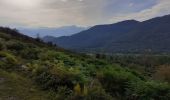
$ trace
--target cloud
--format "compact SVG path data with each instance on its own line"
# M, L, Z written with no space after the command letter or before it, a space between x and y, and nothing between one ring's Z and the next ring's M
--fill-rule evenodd
M57 27L61 26L72 25L89 26L97 24L112 23L123 20L128 19L146 20L147 19L161 15L168 14L170 13L169 8L170 10L170 1L168 0L114 0L0 0L0 25L26 26L33 27Z
M157 4L150 8L149 9L145 9L139 12L131 13L127 15L121 14L113 17L110 21L110 22L119 21L125 20L134 19L141 21L143 21L151 18L165 15L170 14L170 9L169 11L170 7L170 1L168 0L158 0L157 3Z

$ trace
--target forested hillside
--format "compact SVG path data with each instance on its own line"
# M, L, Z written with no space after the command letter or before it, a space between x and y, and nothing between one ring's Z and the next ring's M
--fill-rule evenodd
M166 15L166 16L159 17L148 20L141 22L140 22L133 20L129 20L107 25L98 25L91 28L87 30L71 36L62 37L58 38L53 38L47 37L43 39L46 41L50 41L64 48L80 52L90 52L111 53L142 53L145 51L149 51L147 50L157 53L169 53L170 51L170 27L169 29L170 23L170 15Z
M138 68L144 68L138 65L144 66L148 65L149 67L151 61L146 59L142 62L138 61L139 58L134 56L126 58L122 56L117 57L111 56L113 57L108 58L103 55L91 55L79 54L62 49L49 43L47 44L42 42L39 38L35 39L22 35L18 31L14 29L5 28L1 27L0 30L0 100L170 100L170 85L168 80L168 76L165 80L154 79L151 74L149 75L144 73L140 70L135 69L135 67L131 67L130 64L134 64ZM156 62L163 62L154 65L159 65L168 64L168 58L161 58ZM147 58L155 61L154 58Z

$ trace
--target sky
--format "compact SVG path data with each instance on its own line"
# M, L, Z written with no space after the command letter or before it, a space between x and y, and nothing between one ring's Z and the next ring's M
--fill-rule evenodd
M82 26L91 26L99 24L108 24L117 22L125 20L136 19L134 20L142 21L155 17L170 14L170 0L0 0L0 26L4 26L25 27L57 27L73 25Z

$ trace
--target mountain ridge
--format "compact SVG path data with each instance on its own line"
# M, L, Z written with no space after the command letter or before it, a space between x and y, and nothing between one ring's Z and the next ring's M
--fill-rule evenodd
M170 28L169 30L170 22L170 15L165 16L153 18L152 19L141 22L140 22L133 20L128 20L120 22L114 24L100 25L95 26L89 29L73 35L71 36L61 37L54 39L51 42L55 43L60 46L64 48L73 50L81 52L81 51L94 52L104 52L108 53L121 52L143 52L147 50L150 50L154 52L169 52L170 50L169 46L170 40L169 42L170 36ZM160 45L159 47L157 46Z
M71 26L66 26L55 28L42 27L38 28L18 28L20 32L24 34L35 38L37 35L38 34L42 37L44 37L48 35L50 36L57 37L64 36L68 36L72 35L76 33L78 33L86 29L85 27L81 27L73 25Z

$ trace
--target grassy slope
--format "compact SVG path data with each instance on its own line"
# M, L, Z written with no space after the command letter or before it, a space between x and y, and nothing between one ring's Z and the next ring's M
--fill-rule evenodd
M27 78L23 77L22 76L12 72L7 72L3 70L0 70L0 100L48 100L47 97L47 96L46 92L44 92L36 87L32 82L32 81Z

